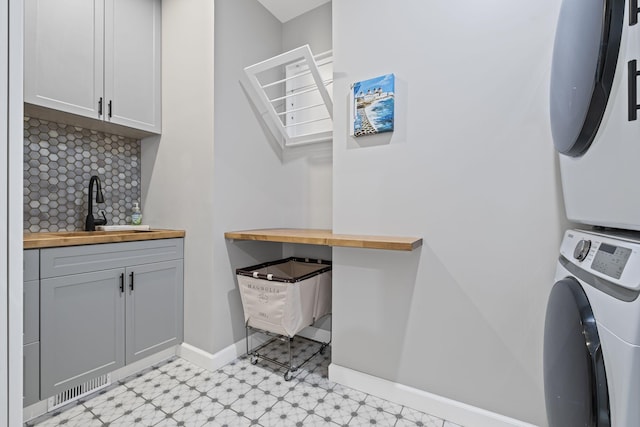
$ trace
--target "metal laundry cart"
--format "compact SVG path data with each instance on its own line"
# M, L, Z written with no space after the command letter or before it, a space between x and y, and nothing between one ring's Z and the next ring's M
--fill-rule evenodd
M287 369L284 375L285 380L290 380L294 372L316 355L324 352L330 342L320 342L297 334L305 328L314 324L317 320L331 312L331 261L291 257L286 259L265 263L236 270L245 318L247 354L254 365L261 358ZM294 365L291 344L294 336L320 344L320 348L298 365ZM280 340L288 343L288 363L284 363L259 352L276 340ZM268 336L268 340L254 348L250 347L250 336L252 331L258 331Z

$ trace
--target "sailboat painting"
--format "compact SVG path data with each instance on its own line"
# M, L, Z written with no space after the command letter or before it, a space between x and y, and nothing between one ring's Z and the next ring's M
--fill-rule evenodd
M394 101L395 79L394 74L388 74L378 77L354 83L352 92L353 96L353 127L352 134L356 137L381 133L386 132L392 132L394 129Z

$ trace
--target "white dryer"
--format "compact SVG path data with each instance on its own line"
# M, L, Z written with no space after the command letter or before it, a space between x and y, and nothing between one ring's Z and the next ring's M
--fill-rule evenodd
M640 182L640 127L637 83L640 70L640 29L637 0L573 0L563 0L557 26L551 74L550 97L550 117L554 145L559 153L562 184L567 217L573 221L586 224L633 230L640 230L640 201L638 186Z
M547 417L550 427L623 427L640 426L640 233L605 234L570 229L565 234L560 250L555 281L548 300L544 334L544 382Z

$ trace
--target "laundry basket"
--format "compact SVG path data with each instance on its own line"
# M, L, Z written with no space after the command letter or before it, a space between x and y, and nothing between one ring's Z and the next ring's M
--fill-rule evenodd
M284 379L289 382L297 370L319 353L323 354L330 342L323 342L302 336L298 337L321 345L318 350L296 365L292 353L292 340L301 330L311 325L319 318L331 312L331 263L327 261L293 257L285 259L261 264L236 270L243 308L245 321L247 353L251 358L251 363L256 364L260 358L286 368ZM263 352L275 340L285 341L288 345L288 363L284 362ZM256 330L268 335L272 338L254 348L250 347L250 330Z
M286 259L265 263L236 270L246 325L255 328L281 335L292 337L305 328L312 325L317 319L331 312L331 265L329 261L292 257Z

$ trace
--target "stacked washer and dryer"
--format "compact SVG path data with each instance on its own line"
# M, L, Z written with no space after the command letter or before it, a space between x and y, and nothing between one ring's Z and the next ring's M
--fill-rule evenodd
M552 133L559 159L567 219L584 225L583 229L567 230L561 245L555 281L548 300L544 336L544 383L548 422L551 427L640 427L640 127L637 84L640 72L640 32L638 0L563 0L556 32L551 78L550 105Z

